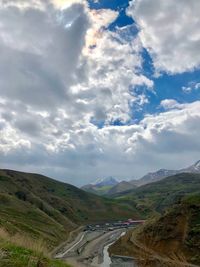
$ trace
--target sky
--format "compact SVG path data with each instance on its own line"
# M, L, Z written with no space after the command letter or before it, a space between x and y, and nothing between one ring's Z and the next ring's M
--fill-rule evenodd
M192 0L153 0L14 0L0 0L0 167L44 174L59 180L79 186L92 182L98 178L112 176L122 180L137 179L147 173L161 168L176 169L188 166L200 159L200 1Z

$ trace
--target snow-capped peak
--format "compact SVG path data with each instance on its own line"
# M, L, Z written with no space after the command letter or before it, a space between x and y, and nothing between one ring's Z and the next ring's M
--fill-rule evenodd
M106 186L113 185L113 186L119 183L119 182L116 178L112 177L105 177L107 178L102 178L98 179L93 183L92 184L92 185L99 186Z

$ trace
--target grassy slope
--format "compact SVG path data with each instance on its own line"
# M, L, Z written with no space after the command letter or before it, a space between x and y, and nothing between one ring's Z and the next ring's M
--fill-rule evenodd
M0 267L34 267L38 266L38 262L40 262L41 266L50 267L69 267L69 265L61 261L51 259L41 255L29 249L17 246L13 244L8 242L4 242L0 241Z
M178 202L183 196L187 194L196 192L200 192L200 174L189 174L184 173L182 174L178 174L174 176L168 177L161 181L145 185L140 187L115 196L116 199L126 201L127 204L132 205L137 207L137 210L141 212L144 216L148 216L153 213L159 213L161 212L171 205Z
M101 196L107 196L107 193L110 192L108 191L114 187L112 186L104 186L98 187L94 185L90 185L92 186L86 186L82 188L84 191L95 194Z
M108 200L83 191L71 185L59 182L41 175L25 173L7 170L0 170L0 225L4 226L9 232L26 232L34 238L41 238L47 241L50 247L53 247L63 240L66 240L68 233L78 225L90 222L102 221L122 218L137 215L133 208L127 205L119 203L121 201L115 200Z
M106 195L109 197L111 197L119 193L122 193L128 190L130 190L134 188L135 188L137 187L129 182L123 181L121 182L120 182L116 185L111 188L107 193Z
M33 249L33 245L31 248L29 247L26 239L22 240L21 236L16 236L16 238L10 237L9 236L7 232L1 228L0 229L0 267L34 267L38 266L45 267L70 267L69 265L61 261L55 260L53 260L47 257L42 250L40 250L38 246ZM31 244L30 242L29 245Z

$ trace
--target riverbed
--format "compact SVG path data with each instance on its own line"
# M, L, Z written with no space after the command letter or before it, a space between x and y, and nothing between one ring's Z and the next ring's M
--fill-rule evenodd
M80 267L135 267L132 260L131 262L119 257L111 258L109 257L108 248L119 238L126 233L126 229L117 229L112 231L91 231L79 233L75 239L64 247L62 249L56 256L56 258L64 259L73 266Z
M111 245L115 242L116 242L116 240L106 245L103 250L103 262L98 266L101 267L136 267L136 264L131 260L126 259L126 261L122 258L119 257L113 258L110 257L109 254L108 250ZM121 236L125 235L126 232L125 231L121 233Z

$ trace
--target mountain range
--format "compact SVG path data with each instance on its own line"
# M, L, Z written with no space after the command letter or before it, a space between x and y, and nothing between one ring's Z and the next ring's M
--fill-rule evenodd
M96 180L99 182L88 184L82 187L83 190L94 193L94 194L108 196L112 196L121 192L124 192L136 188L134 187L139 187L143 185L159 181L167 177L168 177L181 173L200 173L200 160L188 167L182 169L176 170L161 169L157 171L148 173L139 179L135 180L125 181L119 181L113 177L109 177L104 179Z
M163 179L170 176L175 175L179 173L200 173L200 160L198 161L192 165L186 168L185 168L178 170L173 170L161 169L155 172L151 172L147 174L138 180L134 180L130 181L131 183L136 185L137 186L146 185L144 184L155 182Z

